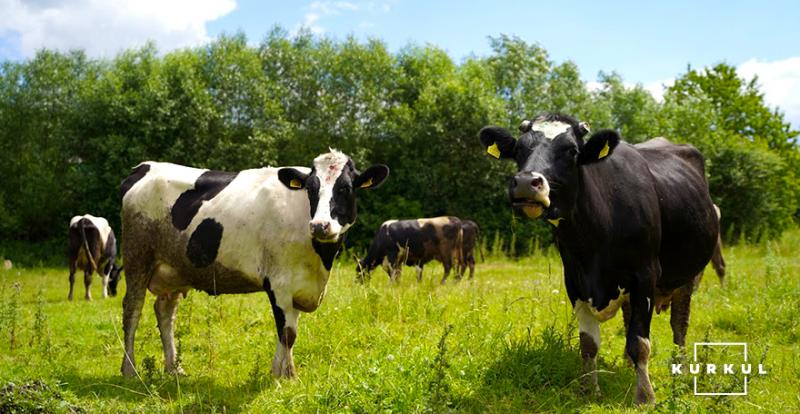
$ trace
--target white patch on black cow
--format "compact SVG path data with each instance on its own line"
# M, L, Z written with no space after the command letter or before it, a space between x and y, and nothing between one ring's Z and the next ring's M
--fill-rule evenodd
M571 126L570 124L558 121L545 121L534 123L531 127L531 131L537 131L542 133L546 138L551 140L557 137L568 130Z

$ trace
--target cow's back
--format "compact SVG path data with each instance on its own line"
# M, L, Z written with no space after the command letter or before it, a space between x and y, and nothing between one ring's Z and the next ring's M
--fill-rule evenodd
M705 267L712 255L719 230L718 223L705 176L703 155L691 145L676 145L663 138L655 138L635 146L647 161L658 193L662 221L661 258L662 275L657 285L663 290L669 290L684 285Z
M408 261L425 263L434 259L442 260L444 255L455 247L457 242L460 249L461 233L461 223L459 218L443 216L439 217L391 221L384 223L385 233L390 243L407 252Z
M166 163L148 162L146 174L136 176L136 171L122 184L122 210L124 251L127 265L129 249L144 266L168 266L169 270L190 279L192 287L212 293L245 293L263 289L263 279L277 270L290 268L300 274L319 271L319 260L308 260L316 257L308 235L309 205L305 192L292 192L279 182L276 168L255 169L232 173L205 170Z

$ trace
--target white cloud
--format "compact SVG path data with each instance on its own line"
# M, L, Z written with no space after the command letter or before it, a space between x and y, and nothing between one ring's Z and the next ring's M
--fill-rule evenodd
M233 11L236 6L236 0L8 0L0 0L0 36L18 38L20 51L24 57L31 57L40 47L63 50L82 48L91 56L112 56L121 49L138 46L149 40L154 40L162 51L201 44L210 40L204 25Z
M654 97L657 102L663 102L663 96L666 89L674 84L675 80L674 78L669 78L667 79L661 80L642 84L642 87L650 93Z
M740 76L748 80L757 75L758 79L759 90L764 93L764 98L768 105L778 107L785 115L785 119L790 122L796 128L800 128L800 57L792 57L787 59L772 61L761 61L757 59L751 59L738 66L737 71Z
M321 20L328 17L341 15L345 13L368 13L373 14L378 12L387 13L392 9L389 3L335 1L326 0L328 1L314 1L306 7L307 12L304 16L302 23L298 23L291 31L292 35L296 35L301 28L305 28L316 34L320 34L325 33L326 29L320 24ZM367 22L363 22L357 26L360 29L368 29L374 27L374 24Z
M674 84L675 78L669 78L664 80L642 83L623 82L623 86L627 89L631 89L637 86L641 86L645 90L649 92L657 102L662 102L665 89ZM604 83L596 81L586 81L586 87L589 92L602 91L605 85Z

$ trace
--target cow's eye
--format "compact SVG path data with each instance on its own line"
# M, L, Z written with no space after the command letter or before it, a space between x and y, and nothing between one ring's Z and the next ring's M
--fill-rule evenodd
M577 156L577 149L574 147L569 147L567 150L567 154L571 157L573 157Z
M338 191L339 194L346 194L349 192L349 188L345 186L340 186L342 187L339 187L337 191Z

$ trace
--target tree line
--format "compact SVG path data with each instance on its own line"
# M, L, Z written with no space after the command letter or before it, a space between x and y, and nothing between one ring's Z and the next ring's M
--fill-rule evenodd
M712 198L723 210L723 236L730 241L773 239L793 224L800 201L800 155L795 132L779 110L766 106L756 79L742 79L728 63L701 69L687 68L658 102L640 85L630 87L615 72L598 74L599 88L589 91L574 62L554 62L542 46L505 34L489 40L493 51L487 56L472 56L458 63L436 46L409 45L392 54L381 40L332 39L303 32L292 36L277 26L255 46L242 34L222 36L202 47L159 53L154 44L122 52L112 59L91 59L83 51L60 52L42 49L32 59L0 63L0 241L26 243L63 242L69 217L88 212L108 218L115 228L119 228L119 183L140 161L157 160L214 169L235 170L265 166L305 165L330 147L347 152L362 169L372 163L386 163L392 174L381 189L360 195L359 224L349 231L348 245L363 249L383 220L449 214L478 221L485 236L498 235L505 249L523 255L529 246L549 243L548 226L514 219L504 192L515 166L489 160L475 135L482 126L495 123L515 131L520 122L544 111L563 112L589 123L593 129L616 128L627 142L638 142L657 136L697 146L705 155Z

